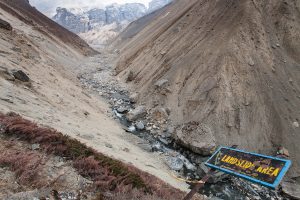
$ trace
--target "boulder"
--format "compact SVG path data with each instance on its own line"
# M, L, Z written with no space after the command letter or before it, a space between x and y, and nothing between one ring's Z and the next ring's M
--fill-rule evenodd
M132 103L136 103L138 99L139 95L138 93L134 93L130 95L129 98L130 102Z
M293 127L295 128L299 128L299 122L295 121L294 123L293 121Z
M295 183L285 181L281 183L283 193L284 193L292 199L300 200L300 185Z
M147 114L146 107L144 106L140 106L136 107L133 111L132 109L131 111L127 113L127 119L130 121L134 121L145 116Z
M178 158L181 159L184 164L184 165L186 168L187 169L191 171L196 171L197 168L185 157L183 155L179 155Z
M184 146L188 148L194 152L204 156L211 155L215 149L216 147L216 143L215 138L212 131L208 126L204 124L200 124L199 122L190 122L185 124L175 132L175 139Z
M31 147L32 150L36 150L40 149L40 144L32 144Z
M1 29L5 29L11 31L12 30L12 26L7 22L1 19L0 20L0 27Z
M278 154L283 156L287 157L291 156L289 154L289 151L284 147L279 147L278 152Z
M165 108L158 107L160 108L156 108L151 111L151 119L152 119L156 121L164 121L168 119L168 113Z
M122 114L128 112L128 109L126 107L122 106L118 108L117 111L117 112Z
M180 171L183 168L184 164L184 163L180 158L176 157L166 157L166 163L169 167L171 169L176 171Z
M134 73L131 71L129 71L126 76L126 82L130 82L134 80Z
M166 79L162 79L160 80L159 80L153 85L157 88L161 88L167 85L169 81Z
M136 123L136 128L139 130L144 130L145 128L145 126L143 122L140 121Z
M30 78L25 74L27 73L25 73L21 70L14 70L13 69L12 74L14 77L16 79L23 82L29 82L30 80Z

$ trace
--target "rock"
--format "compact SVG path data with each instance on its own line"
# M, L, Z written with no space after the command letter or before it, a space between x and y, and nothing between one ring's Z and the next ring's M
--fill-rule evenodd
M146 107L144 106L140 106L136 107L133 111L132 109L131 111L127 113L127 119L130 121L134 121L145 116L147 112L146 111Z
M286 148L282 147L280 147L278 151L278 154L281 155L288 157L290 156L289 153L289 152Z
M161 57L162 56L165 56L167 52L165 51L164 51L160 52Z
M126 78L126 82L130 82L134 80L134 73L131 71L129 71L126 76L128 76Z
M113 111L117 118L121 119L123 116L123 115L118 112L115 110Z
M151 119L157 121L166 121L168 118L168 114L166 110L166 109L159 107L160 108L156 108L151 111Z
M152 150L155 151L160 151L164 152L164 148L162 144L159 142L157 141L153 143L152 146Z
M127 128L128 132L134 133L133 132L137 131L136 130L135 126L130 126L129 128L128 126L128 130Z
M167 145L169 145L171 142L161 137L158 138L159 140L160 141L164 144Z
M210 155L212 154L216 147L215 137L214 136L211 129L206 125L205 124L201 124L198 122L191 122L184 124L177 132L176 130L175 139L184 146L190 149L194 152L205 156Z
M111 144L107 143L105 143L105 146L108 148L113 148L113 146Z
M193 161L194 162L199 165L208 160L208 157L206 157L196 156Z
M250 66L254 66L255 65L254 61L250 58L248 62L248 63Z
M129 111L128 110L126 107L122 106L118 108L117 111L119 113L123 114Z
M175 132L175 127L171 126L169 126L166 131L166 135L164 136L169 137L170 137L174 136Z
M1 19L0 20L0 27L1 29L5 29L11 31L12 30L12 26L7 22Z
M36 150L40 149L40 144L32 144L31 147L32 150Z
M209 168L204 164L206 163L201 163L200 168L205 172L203 173L208 173L210 169L211 168Z
M178 156L178 158L179 158L183 161L184 165L188 170L195 171L197 169L187 158L182 155Z
M138 99L139 94L138 93L134 93L130 95L129 98L130 102L132 103L136 103Z
M180 158L176 157L166 157L166 163L169 167L171 169L176 171L180 171L183 168L184 164L184 163Z
M152 146L148 143L138 143L137 146L138 146L142 149L148 152L152 152Z
M280 47L280 44L278 43L275 45L278 47Z
M290 182L286 182L286 181L281 183L283 193L284 193L290 197L290 198L300 200L300 185L295 183Z
M155 88L159 89L157 88L163 88L161 87L166 86L169 81L166 79L161 79L163 80L159 80L154 84Z
M295 121L294 123L293 121L293 127L298 128L299 128L299 122Z
M23 82L29 82L30 80L30 78L21 70L14 70L13 69L12 74L14 77L16 79Z
M145 128L144 123L140 121L136 124L136 128L139 130L144 130Z

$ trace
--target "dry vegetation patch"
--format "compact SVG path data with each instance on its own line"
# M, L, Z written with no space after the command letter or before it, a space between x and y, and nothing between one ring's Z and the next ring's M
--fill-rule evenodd
M181 199L185 193L173 188L157 178L147 173L143 172L132 166L129 166L121 162L108 157L88 147L77 140L72 139L53 129L40 127L36 124L29 121L14 113L8 114L0 114L0 133L6 137L12 138L16 138L21 141L31 144L39 144L42 151L49 155L53 155L61 157L72 162L72 165L81 176L93 181L93 185L92 190L98 193L97 199L117 199L122 197L130 199ZM25 183L33 183L35 175L39 170L40 163L44 163L43 158L35 152L25 152L19 153L12 151L8 151L0 154L0 165L9 167L12 171L16 172L19 180Z

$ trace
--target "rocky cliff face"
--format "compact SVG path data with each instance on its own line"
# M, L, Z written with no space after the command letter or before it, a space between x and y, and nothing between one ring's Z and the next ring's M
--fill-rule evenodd
M113 4L103 9L81 10L81 12L76 9L57 8L57 14L53 18L53 20L68 29L75 33L84 33L89 31L95 28L115 23L119 25L125 22L131 22L145 15L147 11L145 5L137 3L129 3L123 5Z
M61 7L57 8L57 14L53 17L54 21L58 23L66 28L71 31L75 33L86 32L89 30L90 30L90 26L89 19L87 15L80 15L82 14L77 15L73 13L65 8L59 8Z
M88 42L95 47L101 46L109 41L113 38L130 23L142 17L147 14L152 12L164 6L173 0L154 0L149 3L149 8L147 9L145 5L138 3L129 3L121 5L117 4L113 4L102 9L98 8L90 9L78 9L72 8L68 9L64 8L57 8L57 13L52 19L64 27L73 32L80 35L84 39Z
M153 0L149 3L149 7L148 11L149 13L159 9L163 7L172 2L172 0Z

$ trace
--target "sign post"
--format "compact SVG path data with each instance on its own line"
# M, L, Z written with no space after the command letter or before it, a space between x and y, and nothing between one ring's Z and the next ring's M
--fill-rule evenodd
M210 178L212 174L215 170L211 169L210 169L206 175L201 179L189 193L185 196L183 200L191 200L194 195L200 190L209 179Z
M270 188L275 189L279 184L287 171L291 165L291 161L289 160L258 154L244 151L233 148L225 147L220 147L207 161L205 164L209 167L212 168L209 172L191 191L183 200L190 200L197 191L202 187L212 174L214 170L218 170L247 180Z

